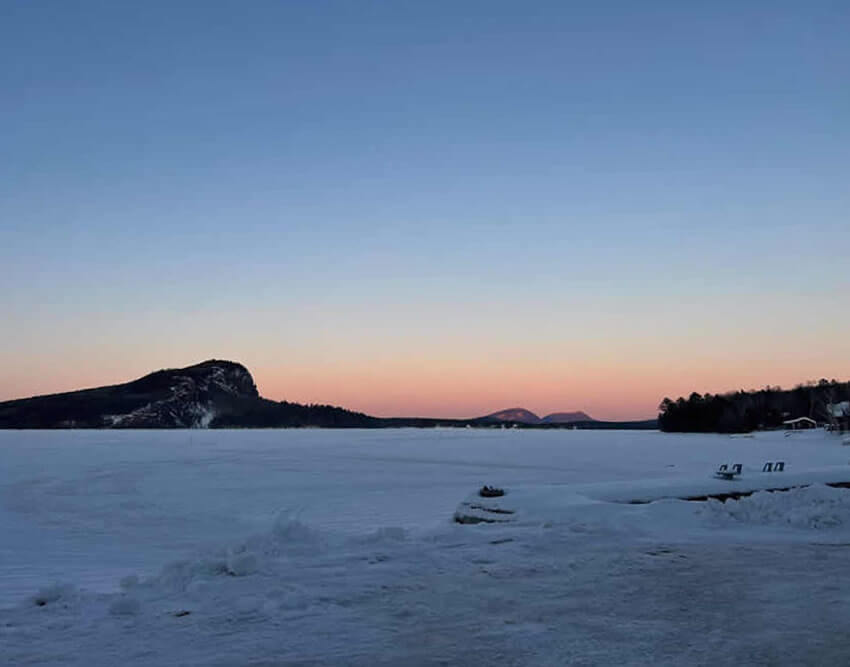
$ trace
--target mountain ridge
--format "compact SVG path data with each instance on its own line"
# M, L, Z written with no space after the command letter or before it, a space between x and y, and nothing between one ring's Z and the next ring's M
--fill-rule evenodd
M541 418L533 412L524 408L517 407L497 411L478 419L482 421L508 422L512 423L535 424L569 424L579 422L592 422L597 421L582 411L564 412L551 413Z
M80 428L103 429L248 428L278 428L299 427L344 428L452 427L499 428L508 425L524 428L656 428L656 419L637 422L601 422L594 420L558 421L565 418L588 417L585 413L554 413L543 418L521 408L515 408L513 416L529 420L509 419L511 410L503 411L504 420L491 416L474 419L405 418L380 418L336 406L271 400L261 397L250 372L244 365L231 361L211 359L185 368L159 370L125 383L0 402L0 429L63 429Z
M571 412L564 412L552 413L542 418L542 421L546 423L571 423L587 421L598 421L582 411L573 411Z
M372 417L340 408L318 405L306 406L293 403L272 401L261 397L248 369L240 363L225 360L211 359L185 368L158 370L126 383L0 402L0 428L39 428L46 429L79 428L203 428L253 426L370 426Z

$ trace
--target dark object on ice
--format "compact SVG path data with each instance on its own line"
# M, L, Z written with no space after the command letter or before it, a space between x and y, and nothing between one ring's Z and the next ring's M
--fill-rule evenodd
M183 617L191 614L191 611L187 610L180 610L172 614L176 617Z
M505 520L492 518L487 518L480 516L468 515L460 513L455 513L453 519L455 523L466 525L472 525L484 523L488 524L505 522Z
M784 461L777 461L775 464L769 461L763 465L762 472L780 472L784 471Z
M730 470L727 464L722 464L718 469L715 474L716 477L728 480L731 480L740 475L742 471L742 464L736 462Z
M489 507L477 504L467 504L470 509L478 510L494 514L500 514L507 515L516 513L512 510L509 510L496 507Z
M479 491L479 496L487 498L500 497L505 494L504 490L496 487L485 485Z

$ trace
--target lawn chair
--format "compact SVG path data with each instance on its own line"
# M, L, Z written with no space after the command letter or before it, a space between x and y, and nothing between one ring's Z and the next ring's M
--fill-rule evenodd
M722 479L733 480L742 473L742 464L736 462L730 470L727 464L722 464L715 473L715 476Z

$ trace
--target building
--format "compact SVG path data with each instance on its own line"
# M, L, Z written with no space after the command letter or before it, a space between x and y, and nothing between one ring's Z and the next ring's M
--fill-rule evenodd
M816 428L818 425L816 421L808 417L798 417L798 418L782 421L785 428L790 430L807 429Z
M830 430L837 430L842 432L850 430L850 400L837 403L831 403L827 405L827 410L830 421L829 426Z

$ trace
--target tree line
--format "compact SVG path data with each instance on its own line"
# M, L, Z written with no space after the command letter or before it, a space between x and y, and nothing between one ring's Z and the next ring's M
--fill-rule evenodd
M850 382L822 379L817 382L801 384L789 390L768 386L759 390L739 391L713 395L709 393L704 395L694 392L687 398L679 397L676 401L665 397L659 406L659 427L662 431L679 432L716 432L725 433L748 432L761 429L781 428L785 420L801 417L808 417L820 423L829 423L832 418L828 409L828 405L850 400Z

